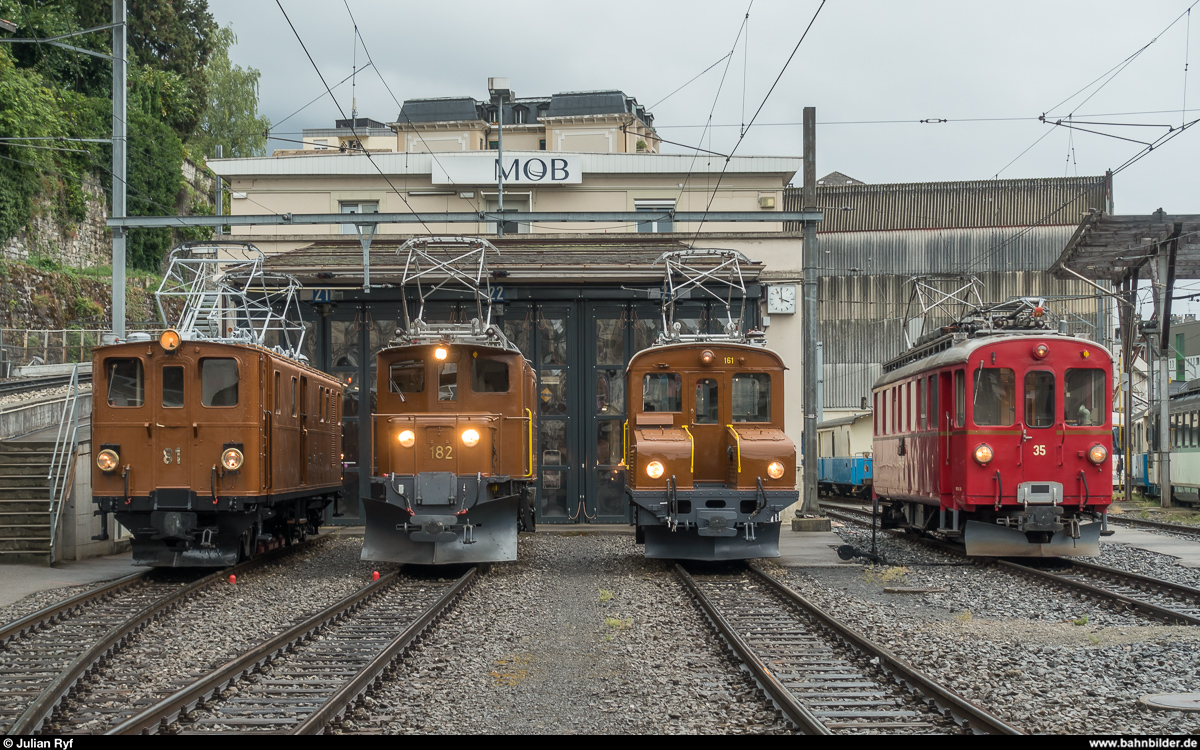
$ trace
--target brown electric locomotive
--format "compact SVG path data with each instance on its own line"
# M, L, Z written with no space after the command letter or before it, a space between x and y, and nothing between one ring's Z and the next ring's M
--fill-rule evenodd
M364 498L366 530L362 559L419 564L471 563L516 560L519 528L533 529L535 376L531 364L491 321L486 259L496 248L480 239L431 237L412 240L399 250L409 254L404 285L415 287L420 307L415 319L407 318L393 345L377 355L378 411L373 416L374 473L370 499ZM423 313L426 298L444 287L452 279L475 295L478 317L468 323L426 322Z
M724 334L685 336L672 321L673 302L667 300L664 315L664 334L655 345L636 354L627 367L627 394L641 393L641 400L631 399L632 412L627 427L627 494L634 509L637 541L645 544L646 557L706 560L728 560L779 556L780 512L797 501L795 444L784 431L784 365L779 355L765 348L762 334L739 334L740 322L729 321ZM731 270L726 283L744 293L736 263L745 258L732 251L691 251L664 255L667 267L667 297L673 300L681 288L700 288L703 282L724 281L721 270ZM677 283L691 273L695 283Z
M190 324L186 331L167 330L156 341L147 333L132 333L126 341L93 349L92 445L96 456L92 479L93 498L102 513L112 513L132 535L134 564L157 566L224 566L250 557L265 548L302 539L320 525L325 507L341 493L342 449L340 414L342 383L283 353L285 346L265 347L230 327L227 321L255 322L243 307L224 319L198 320L194 315L196 303L213 310L217 298L232 296L218 286L188 299L181 321ZM173 266L164 285L188 276L188 263L217 279L218 254L187 246L173 255ZM280 322L268 303L259 318L261 332Z

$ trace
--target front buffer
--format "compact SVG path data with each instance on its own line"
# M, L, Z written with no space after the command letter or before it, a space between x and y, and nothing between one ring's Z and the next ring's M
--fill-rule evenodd
M645 557L655 559L677 559L703 561L721 561L779 557L780 513L799 498L795 490L751 490L705 489L679 490L627 490L636 511L637 537L645 546Z
M458 475L448 472L424 472L415 477L396 475L372 478L372 498L362 500L366 518L365 538L361 560L427 565L510 561L517 559L518 514L523 491L507 477L483 477L479 475Z

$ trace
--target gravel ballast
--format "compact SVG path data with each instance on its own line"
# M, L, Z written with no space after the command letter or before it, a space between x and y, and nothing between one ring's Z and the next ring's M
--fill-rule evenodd
M345 730L371 733L574 734L693 734L786 733L787 727L756 694L753 684L727 654L665 563L645 560L630 535L522 535L517 563L497 564L406 660L396 681L385 683L345 726Z
M1138 700L1148 694L1200 692L1200 632L1195 628L1154 624L1145 618L1117 613L1095 602L993 569L961 563L950 556L880 534L878 544L892 566L786 569L766 561L763 568L789 583L799 593L992 712L1031 733L1194 733L1200 730L1200 714L1147 709ZM1171 564L1172 558L1118 545L1104 545L1102 563L1184 583L1191 571ZM837 530L850 544L869 549L870 529L847 526ZM894 587L946 589L922 594L884 592Z

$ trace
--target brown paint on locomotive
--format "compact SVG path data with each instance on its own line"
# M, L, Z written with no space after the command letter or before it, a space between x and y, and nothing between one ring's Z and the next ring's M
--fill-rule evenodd
M627 369L627 394L642 394L641 402L631 399L626 460L627 492L637 511L638 536L647 543L647 556L701 559L737 559L778 555L779 512L796 501L796 446L784 431L784 364L777 354L763 347L739 343L713 341L656 346L634 355Z
M427 564L489 562L515 559L518 523L532 530L536 427L535 375L532 367L516 348L467 343L443 343L392 347L377 354L378 410L372 417L374 465L371 499L364 499L368 524L362 559Z
M94 394L92 441L97 458L104 449L118 454L111 471L92 464L93 498L103 512L112 512L134 536L135 563L165 566L224 565L253 554L271 538L298 539L319 525L323 509L342 491L341 383L328 375L262 347L206 341L179 341L177 335L168 351L160 341L138 341L98 347L93 350Z

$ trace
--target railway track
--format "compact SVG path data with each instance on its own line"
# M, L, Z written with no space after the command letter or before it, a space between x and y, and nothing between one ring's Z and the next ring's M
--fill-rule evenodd
M135 574L60 602L0 628L0 728L9 734L26 735L41 732L56 710L112 657L149 624L181 606L187 600L232 574L239 574L276 559L299 546L273 551L247 562L199 578L172 571L151 571ZM323 536L309 543L319 543Z
M679 565L675 571L715 627L752 674L758 684L791 723L807 734L1022 734L1020 730L987 713L891 653L863 637L754 566L729 574L692 575Z
M46 376L26 378L20 378L0 379L0 396L6 396L69 385L71 379L71 375L57 375L53 376ZM91 373L79 373L79 383L91 383Z
M1026 561L976 558L979 562L995 566L1026 578L1069 588L1076 592L1121 610L1132 611L1170 624L1200 625L1200 589L1182 585L1073 558L1039 558ZM871 526L871 513L858 508L825 505L826 513L838 519L867 526ZM960 557L967 557L960 547L943 541L897 531L892 535L913 540Z
M157 734L254 733L321 734L337 724L359 699L365 696L424 631L437 621L478 578L478 568L471 568L453 583L413 580L391 573L193 682L109 730L106 734Z
M1156 521L1147 519L1132 518L1122 515L1116 515L1109 513L1108 520L1110 525L1121 525L1133 528L1146 529L1179 534L1195 538L1200 538L1200 527Z

